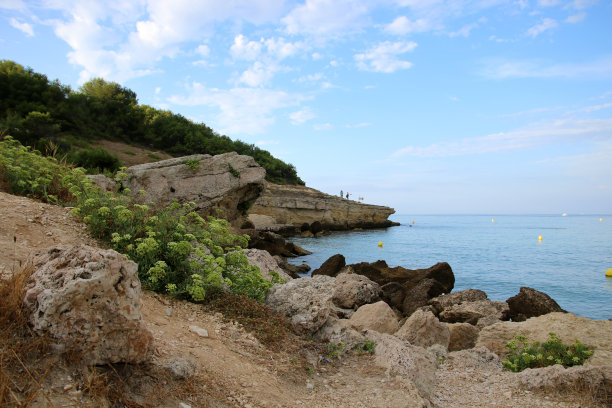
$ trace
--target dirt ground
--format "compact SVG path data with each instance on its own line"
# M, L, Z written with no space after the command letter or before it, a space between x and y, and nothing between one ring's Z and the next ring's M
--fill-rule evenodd
M572 407L585 406L583 397L540 394L519 390L509 372L490 372L459 364L442 364L437 371L437 390L427 401L420 397L408 380L390 375L374 364L374 358L368 354L351 353L329 363L322 362L312 350L296 350L288 345L279 351L269 350L238 324L224 321L221 314L208 311L202 306L173 300L145 291L142 300L143 319L154 335L156 351L147 370L169 373L175 377L185 371L190 392L170 395L160 402L155 389L163 390L164 384L160 376L146 373L139 377L142 384L134 388L140 406L195 407L322 407L418 407L422 406L445 407ZM94 240L87 236L84 225L69 214L67 209L39 203L0 192L0 268L6 272L17 270L33 250L59 244L95 244ZM56 363L46 377L41 390L30 406L39 407L55 406L59 407L108 406L106 402L93 399L75 386L74 370L65 363ZM206 329L208 336L198 335L198 329ZM41 356L42 360L55 358L51 356Z
M173 157L164 152L153 150L130 145L124 143L105 140L97 140L91 144L97 147L101 147L114 154L120 159L124 166L129 167L134 165L168 159Z

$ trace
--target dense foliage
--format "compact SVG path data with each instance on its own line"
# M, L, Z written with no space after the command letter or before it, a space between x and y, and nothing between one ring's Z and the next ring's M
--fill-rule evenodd
M536 342L530 343L524 336L518 335L505 346L509 351L507 359L503 361L503 365L508 369L515 372L519 372L529 368L539 368L559 364L565 367L580 365L594 353L578 340L572 345L563 345L556 334L551 332L547 341L543 343Z
M86 147L89 140L106 139L139 144L166 151L176 156L200 153L214 155L232 151L251 156L266 170L268 180L280 184L305 184L297 175L295 167L274 157L267 151L250 144L218 134L203 123L195 123L178 114L138 104L137 95L132 91L116 83L96 78L84 84L77 92L55 81L49 81L46 76L11 61L1 60L0 65L0 130L12 135L24 144L43 151L50 140L65 154L75 146Z
M250 265L243 251L248 242L248 237L229 234L227 221L210 217L206 220L193 211L194 203L179 204L175 202L164 208L155 208L152 203L144 203L132 198L126 188L120 193L103 192L86 177L83 169L60 163L53 157L47 157L22 145L8 135L0 143L0 176L7 182L14 193L42 199L46 201L69 203L75 207L72 212L87 224L92 235L108 243L110 247L125 255L139 265L139 276L145 288L198 302L203 301L209 293L226 291L231 293L245 295L262 302L272 283L263 278L258 267ZM117 182L128 175L119 171L116 176ZM277 274L274 282L282 282Z

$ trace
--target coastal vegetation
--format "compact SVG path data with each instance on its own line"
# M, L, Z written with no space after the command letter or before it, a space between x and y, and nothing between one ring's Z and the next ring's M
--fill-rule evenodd
M548 340L542 343L536 341L531 343L527 340L525 336L518 335L505 346L509 351L507 359L503 361L503 366L514 372L519 372L529 368L539 368L559 364L565 367L569 367L583 364L594 352L588 348L577 339L573 345L566 345L562 344L559 338L555 333L551 332Z
M66 156L67 160L92 172L116 171L119 166L117 158L100 148L92 149L90 143L99 139L118 141L162 150L174 156L188 155L197 153L214 155L234 151L240 154L252 156L259 165L266 169L266 179L275 183L304 185L293 165L284 162L257 146L219 134L203 123L196 123L178 114L139 103L135 92L116 83L95 78L85 83L76 91L56 80L51 81L44 75L12 61L0 60L0 131L11 135L24 144L45 153L55 152Z
M193 211L194 203L180 204L176 202L164 207L158 207L131 197L129 189L113 192L103 192L87 178L84 169L74 167L23 145L7 135L0 143L0 172L13 193L39 199L43 201L74 206L72 213L82 219L87 225L91 234L138 264L140 280L147 289L198 302L204 301L210 293L225 291L263 301L266 293L273 283L282 281L277 275L271 282L264 279L256 266L250 265L243 249L248 245L248 236L230 234L226 220L209 217L205 219ZM120 170L115 177L115 181L120 181L128 175Z

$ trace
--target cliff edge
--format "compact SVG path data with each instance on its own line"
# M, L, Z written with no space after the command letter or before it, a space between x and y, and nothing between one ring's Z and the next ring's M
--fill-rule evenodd
M287 185L279 185L267 182L263 192L249 211L249 218L258 229L265 229L277 225L291 225L299 228L305 223L321 222L323 229L329 230L344 230L356 228L378 228L398 225L387 218L396 211L391 207L367 204L326 194L314 189L303 186Z

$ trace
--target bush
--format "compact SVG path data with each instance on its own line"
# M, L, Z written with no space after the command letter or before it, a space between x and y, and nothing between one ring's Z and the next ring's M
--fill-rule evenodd
M561 364L565 367L580 365L593 354L593 351L588 349L585 345L576 340L574 344L568 346L561 343L559 338L556 334L551 332L547 341L543 343L535 342L529 343L524 336L517 335L513 340L505 345L509 349L508 358L502 362L504 366L511 371L518 372L528 368L539 368L557 364Z
M70 157L71 162L80 167L82 167L93 173L100 173L106 171L104 170L115 173L121 166L121 162L117 156L100 147L95 148L83 149L78 151Z
M203 301L209 293L225 291L250 297L262 301L273 283L266 281L257 267L249 264L243 249L248 243L248 236L230 234L227 221L209 216L206 220L193 211L195 203L180 204L176 202L162 208L155 208L152 203L144 203L132 198L127 188L121 193L102 192L86 177L83 169L58 164L54 159L45 157L22 146L8 136L0 145L0 169L16 193L38 197L46 197L56 202L58 198L51 193L60 191L75 208L71 212L86 223L92 235L108 243L110 247L138 263L141 282L145 288L198 302ZM119 181L127 177L126 173L118 172L115 179Z

